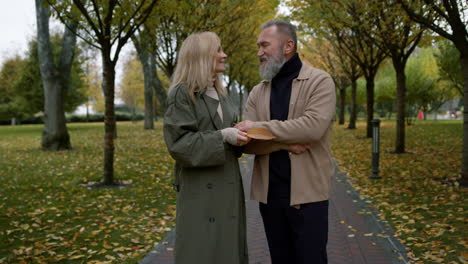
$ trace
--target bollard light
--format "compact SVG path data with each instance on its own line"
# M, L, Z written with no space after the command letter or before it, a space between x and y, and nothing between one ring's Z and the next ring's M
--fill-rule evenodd
M375 179L380 179L381 177L379 174L379 160L380 146L379 148L380 142L380 121L379 119L375 119L371 121L372 125L372 129L373 133L372 134L372 175L368 178Z

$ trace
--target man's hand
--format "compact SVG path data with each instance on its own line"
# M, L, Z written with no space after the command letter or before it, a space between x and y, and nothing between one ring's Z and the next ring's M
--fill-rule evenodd
M291 153L296 154L300 154L304 152L310 148L311 148L312 145L310 144L295 144L293 145L288 145L287 150Z
M246 120L236 124L235 127L236 128L242 131L246 132L251 129L253 128L254 122L249 120Z

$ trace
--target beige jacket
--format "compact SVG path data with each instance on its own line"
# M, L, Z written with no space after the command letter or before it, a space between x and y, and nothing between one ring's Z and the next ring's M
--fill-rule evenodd
M255 86L249 95L245 111L245 119L255 121L254 127L268 128L277 138L269 141L252 140L245 148L246 153L256 154L253 172L251 194L252 199L265 203L267 202L269 175L269 153L281 149L285 149L288 144L300 144L311 143L312 147L303 153L299 154L290 154L291 166L291 199L290 204L293 206L305 203L328 200L331 181L334 170L330 148L331 131L335 114L336 99L334 82L328 73L309 66L304 63L297 78L293 80L287 121L270 120L270 96L271 82L265 81Z

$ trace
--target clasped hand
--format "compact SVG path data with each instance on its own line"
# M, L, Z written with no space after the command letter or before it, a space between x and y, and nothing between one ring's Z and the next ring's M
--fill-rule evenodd
M244 121L237 123L234 127L238 129L239 130L239 134L243 132L245 133L246 134L241 134L246 137L249 141L243 141L244 137L238 136L238 142L243 142L240 144L244 145L247 144L250 140L251 139L246 136L247 131L253 128L254 128L254 122L249 120L244 120ZM284 150L286 150L291 153L294 154L300 154L308 150L313 145L309 144L290 144L292 145L287 145Z

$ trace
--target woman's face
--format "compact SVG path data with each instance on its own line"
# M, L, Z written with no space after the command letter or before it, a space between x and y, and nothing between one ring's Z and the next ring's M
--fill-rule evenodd
M225 64L225 60L227 57L227 55L225 54L220 46L215 56L215 73L219 73L224 72L226 71Z

